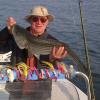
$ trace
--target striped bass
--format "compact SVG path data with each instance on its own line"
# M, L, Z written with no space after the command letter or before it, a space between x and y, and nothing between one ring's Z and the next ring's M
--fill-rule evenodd
M25 29L22 27L18 25L14 25L12 28L12 33L17 44L20 49L28 49L28 55L30 56L34 54L39 57L40 54L47 55L45 54L50 54L52 50L52 49L55 45L56 47L59 46L64 46L65 48L66 51L67 49L68 55L64 58L68 57L72 58L72 59L77 65L80 71L81 71L85 73L87 72L87 68L82 62L76 54L72 51L68 45L69 44L67 44L63 42L61 42L57 40L51 39L47 39L35 37L31 34Z

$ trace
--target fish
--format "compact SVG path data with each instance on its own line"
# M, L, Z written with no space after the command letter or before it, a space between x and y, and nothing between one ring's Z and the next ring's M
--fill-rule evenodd
M65 50L67 50L68 55L64 58L71 58L73 61L74 62L77 64L78 68L78 70L83 71L81 72L85 73L87 72L87 68L85 64L81 61L77 54L73 51L71 49L67 43L62 42L58 40L52 39L48 39L40 37L39 38L34 36L27 31L26 29L21 26L17 24L16 24L12 26L12 33L16 43L20 49L26 49L28 50L28 54L29 56L34 55L38 58L41 54L43 55L50 54L52 52L52 48L55 46L58 47L56 46L60 47L58 46L64 46Z

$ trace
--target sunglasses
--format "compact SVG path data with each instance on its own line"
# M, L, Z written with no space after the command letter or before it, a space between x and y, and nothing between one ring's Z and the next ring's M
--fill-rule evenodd
M34 16L32 19L33 22L38 22L39 20L43 23L44 23L48 20L47 17Z

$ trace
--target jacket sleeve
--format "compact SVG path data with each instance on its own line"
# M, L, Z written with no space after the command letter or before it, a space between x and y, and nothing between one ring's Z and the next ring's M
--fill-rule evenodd
M14 39L13 35L9 35L9 40L8 38L9 46L10 50L11 48L12 53L11 60L11 64L14 65L20 62L25 62L26 64L27 54L27 50L25 49L20 49L17 45ZM10 33L9 32L9 34L10 34Z
M22 62L26 63L27 57L27 50L25 49L20 49L15 42L13 38L12 40L9 41L11 41L10 45L13 45L11 47L12 51L12 55L11 60L12 65L14 65L20 62Z

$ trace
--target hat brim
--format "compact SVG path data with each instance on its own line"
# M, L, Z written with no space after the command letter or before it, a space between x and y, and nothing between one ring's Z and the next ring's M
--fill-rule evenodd
M36 15L27 15L26 17L25 15L25 20L30 23L32 22L32 18L35 16L38 16ZM52 22L54 20L54 16L52 15L47 15L49 22ZM43 16L42 15L42 17L43 17Z

